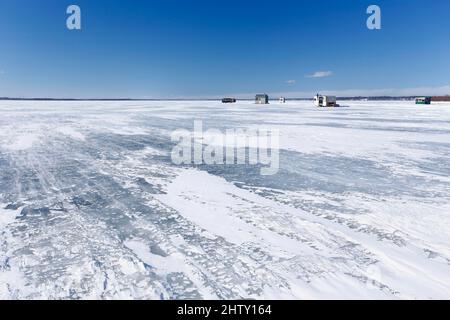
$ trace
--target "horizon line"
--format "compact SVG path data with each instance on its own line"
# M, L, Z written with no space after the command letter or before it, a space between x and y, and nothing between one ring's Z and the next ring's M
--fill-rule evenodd
M186 98L182 97L178 98L65 98L43 97L0 97L0 101L219 101L224 98ZM358 95L354 96L343 96L341 97L337 96L337 99L345 100L358 99L379 99L383 98L394 99L412 99L418 97L426 96L437 97L450 97L450 95L406 95L402 96L380 95L376 95L372 96L368 95ZM310 100L314 98L296 97L292 97L290 98L286 98L286 100ZM255 98L236 98L234 99L245 101L251 101ZM278 100L278 98L269 98L269 100Z

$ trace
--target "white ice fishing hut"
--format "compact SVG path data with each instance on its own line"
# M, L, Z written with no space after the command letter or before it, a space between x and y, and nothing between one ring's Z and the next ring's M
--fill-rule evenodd
M317 94L314 98L314 105L317 107L336 107L337 105L336 101L337 101L336 97L334 96L325 96Z

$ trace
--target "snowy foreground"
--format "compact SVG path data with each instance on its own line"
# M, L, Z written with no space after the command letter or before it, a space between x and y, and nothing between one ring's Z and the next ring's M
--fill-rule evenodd
M378 299L450 298L450 103L418 107L411 102L349 102L339 109L315 109L310 102L292 102L259 106L246 102L230 105L212 102L15 102L0 101L0 299L238 299L242 298L283 299L373 298ZM173 146L169 135L177 128L192 129L194 120L203 120L206 128L255 128L261 125L281 131L280 171L274 176L262 176L255 166L176 166L169 156Z

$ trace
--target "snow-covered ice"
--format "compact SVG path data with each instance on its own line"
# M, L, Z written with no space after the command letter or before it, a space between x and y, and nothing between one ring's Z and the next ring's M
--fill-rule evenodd
M229 105L208 101L95 102L21 101L0 101L0 299L239 299L243 298L278 299L417 299L450 298L450 103L436 103L430 106L417 106L412 102L344 102L345 108L317 109L309 102L292 102L260 106L245 102ZM170 136L175 129L193 130L194 120L202 120L205 128L236 129L272 128L280 131L280 171L274 176L262 176L257 165L212 165L178 166L171 163L170 153L173 147Z

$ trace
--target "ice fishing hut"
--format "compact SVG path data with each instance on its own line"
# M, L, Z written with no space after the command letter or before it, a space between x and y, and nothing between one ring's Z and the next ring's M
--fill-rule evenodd
M430 105L431 103L432 97L418 97L415 99L415 103L417 104L426 105Z
M286 98L282 97L279 98L279 103L286 103Z
M255 98L255 103L258 104L268 104L269 102L269 98L267 94L257 94Z
M336 101L337 101L336 97L334 96L325 96L317 94L314 98L314 105L317 107L336 107L337 105Z

